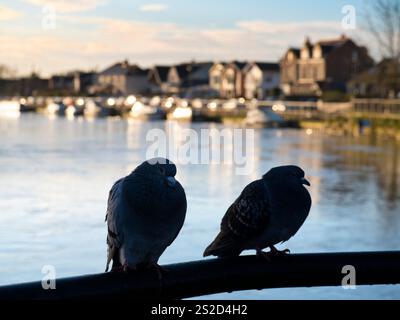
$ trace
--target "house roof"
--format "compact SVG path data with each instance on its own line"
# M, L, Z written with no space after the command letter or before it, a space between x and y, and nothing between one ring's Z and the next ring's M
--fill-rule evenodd
M170 67L171 66L162 65L158 65L160 66L154 66L153 69L157 74L161 82L166 82L168 78L168 74Z
M130 75L140 75L147 76L149 69L145 69L138 67L140 66L134 65L132 65L128 67L128 71L127 74Z
M319 41L314 45L318 45L321 47L323 56L325 56L329 54L330 52L346 43L346 42L350 40L351 39L346 37L346 36L343 35L339 38L325 40L321 40Z
M255 64L263 71L278 71L279 73L280 67L278 63L262 62L256 62L253 64Z
M64 80L69 81L74 79L74 76L69 74L65 74L67 75L52 75L51 78L53 80Z
M124 62L118 62L107 68L101 72L100 71L100 75L147 75L148 71L148 70L140 68L139 66L135 65L131 65L126 61L122 61Z
M215 64L212 62L192 62L188 63L184 63L173 66L176 68L178 75L180 79L184 80L189 76L197 71L201 69L207 69L207 71Z
M244 68L247 64L247 62L239 61L234 60L234 62L233 60L230 64L234 65L240 70Z
M302 51L298 48L291 47L287 50L287 54L289 52L293 52L296 57L299 58L300 56L300 51Z
M192 65L189 63L183 63L174 66L177 71L178 75L180 79L185 79L187 76L192 70Z

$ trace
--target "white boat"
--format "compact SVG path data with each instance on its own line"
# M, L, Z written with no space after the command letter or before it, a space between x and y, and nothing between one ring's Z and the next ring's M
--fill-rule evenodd
M282 126L285 122L283 118L270 109L263 109L256 108L248 110L245 120L245 124L248 125L252 126L271 127L278 127Z
M7 100L3 101L0 101L0 117L11 118L18 118L20 114L20 111L21 105L19 101Z
M215 100L216 101L211 101L207 104L207 108L211 111L218 111L216 110L220 109L221 106L219 102Z
M130 116L135 119L146 120L162 120L166 118L166 115L162 108L155 106L146 105L139 101L136 101L133 105L130 111Z
M74 105L70 105L65 108L65 116L70 119L74 118L76 116L77 112L77 110L75 106Z
M191 108L187 106L183 106L179 107L176 107L173 112L168 114L168 119L171 120L180 120L189 121L192 119L193 113Z
M99 115L101 111L101 108L94 100L90 99L84 103L84 109L83 113L85 117L92 118L93 118Z
M65 113L66 107L63 103L59 102L57 102L51 101L53 102L48 103L46 107L46 113L49 115L64 115Z
M222 108L227 111L231 111L236 109L238 105L238 101L237 103L236 99L231 99L229 100L224 103L223 102Z

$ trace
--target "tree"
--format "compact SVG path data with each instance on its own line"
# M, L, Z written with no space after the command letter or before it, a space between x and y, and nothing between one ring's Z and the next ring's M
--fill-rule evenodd
M400 59L400 0L367 0L365 8L365 25L366 29L376 40L379 46L380 51L383 57L396 60Z
M3 64L0 64L0 78L7 78L14 77L15 75L15 70L13 70L7 66Z

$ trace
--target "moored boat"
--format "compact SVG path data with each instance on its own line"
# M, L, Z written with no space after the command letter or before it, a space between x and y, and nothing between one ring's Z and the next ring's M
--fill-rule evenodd
M136 101L133 105L131 109L129 114L132 118L142 120L162 120L166 119L166 114L164 110L160 107L148 105L143 103L139 101Z
M270 109L266 109L254 108L247 111L246 117L244 121L246 125L250 126L261 127L280 127L284 126L285 122L285 120L279 115Z

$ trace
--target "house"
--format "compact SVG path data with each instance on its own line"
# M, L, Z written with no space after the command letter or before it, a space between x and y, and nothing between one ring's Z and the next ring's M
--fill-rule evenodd
M34 96L47 93L49 84L49 80L39 77L39 75L32 73L29 77L25 77L21 78L18 80L19 84L19 95L26 96Z
M75 94L76 93L86 94L89 92L89 88L95 84L97 75L95 72L84 72L78 71L74 73L73 85Z
M0 95L9 96L33 96L41 94L46 94L48 89L49 84L49 80L41 78L36 74L32 72L32 75L28 77L17 78L13 79L0 79Z
M68 74L62 75L53 75L49 80L49 90L56 93L61 94L69 94L73 93L74 89L74 75L69 73Z
M381 62L367 70L357 75L348 82L348 91L353 95L357 97L376 98L400 98L400 62L393 59L383 59Z
M244 81L243 86L243 96L247 99L263 99L269 95L273 95L279 90L280 82L280 68L278 63L258 62L250 62L244 67L243 72Z
M232 61L225 66L222 78L221 97L226 98L231 98L242 97L244 93L243 86L244 79L243 70L246 65L246 62Z
M373 65L373 61L365 47L359 46L351 39L343 35L336 39L318 41L314 45L307 37L302 48L289 48L280 62L281 72L281 88L284 94L288 96L319 96L325 91L346 91L346 83L355 75L367 69Z
M212 66L209 71L209 85L210 89L216 92L219 96L221 95L222 87L222 81L225 69L226 63L220 62L215 62Z
M150 84L148 76L149 70L143 69L136 65L132 65L126 60L122 62L119 62L107 68L98 74L94 91L112 94L122 95L135 94L147 94L150 90Z
M300 49L294 48L289 48L280 63L280 73L281 89L285 94L290 95L292 89L298 81L299 77L299 64L298 62L300 58Z
M162 65L156 65L149 70L148 78L149 78L150 85L150 89L151 93L156 94L162 94L167 93L168 89L168 73L171 67L170 66Z
M171 94L178 94L180 91L181 84L185 81L188 76L192 71L192 64L190 63L180 63L182 64L175 65L170 68L168 74L167 79L168 77L167 83L168 81L168 92Z
M194 97L208 96L210 92L209 81L209 71L213 64L214 63L208 62L192 62L188 63L184 63L172 66L169 70L168 75L168 92L171 94L178 94L182 96L189 97L187 96Z
M213 64L212 62L195 62L191 64L191 71L187 75L185 79L181 83L181 90L184 94L186 98L208 98L216 96L214 92L210 89L209 82L209 72Z
M231 98L242 97L244 93L244 79L243 70L247 64L246 62L237 61L233 61L228 63L224 62L217 62L213 64L209 71L209 85L211 90L218 92L220 98Z

